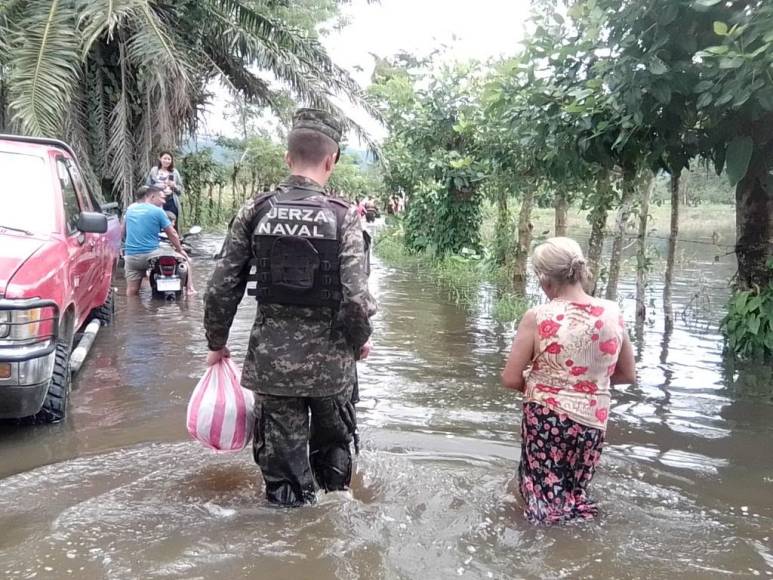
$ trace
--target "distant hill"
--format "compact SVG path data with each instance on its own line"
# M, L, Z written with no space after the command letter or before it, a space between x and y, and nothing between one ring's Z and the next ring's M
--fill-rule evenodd
M185 154L207 148L211 149L216 162L223 164L229 165L239 160L242 152L220 146L217 142L218 136L206 135L200 135L190 139L183 144L180 149L182 154Z
M199 135L194 138L188 139L180 148L180 152L184 155L199 150L207 148L211 149L216 162L228 165L238 161L243 151L240 151L220 146L217 142L219 136L215 135ZM365 168L371 165L375 162L373 155L365 149L361 149L352 147L345 147L343 153L354 158L356 162L360 167Z
M352 156L360 167L365 168L375 163L375 160L372 154L368 151L364 149L359 149L351 147L346 147L343 151L344 154Z

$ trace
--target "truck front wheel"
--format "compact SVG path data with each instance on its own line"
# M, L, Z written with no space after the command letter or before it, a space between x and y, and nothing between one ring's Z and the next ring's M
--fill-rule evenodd
M114 300L115 296L115 292L111 285L106 301L102 305L94 309L90 315L89 320L99 319L103 326L112 324L115 313L115 304Z
M59 422L65 419L69 402L71 387L70 354L70 342L59 340L56 347L55 363L47 394L41 409L34 417L34 422L40 424L46 424Z

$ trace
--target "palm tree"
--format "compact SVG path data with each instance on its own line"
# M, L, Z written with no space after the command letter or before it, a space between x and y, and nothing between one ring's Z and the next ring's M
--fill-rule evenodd
M159 148L173 148L185 134L195 130L198 111L206 104L208 83L217 78L247 101L274 108L278 92L260 73L266 71L290 89L297 100L308 105L338 111L330 97L341 96L366 107L358 85L347 72L333 63L313 32L294 28L273 15L280 0L241 1L237 0L5 0L0 6L0 131L15 131L36 135L61 137L70 141L78 152L88 178L112 189L125 205Z

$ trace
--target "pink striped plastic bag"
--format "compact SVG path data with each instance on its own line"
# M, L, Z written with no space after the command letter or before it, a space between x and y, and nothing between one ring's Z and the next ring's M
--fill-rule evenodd
M192 437L211 449L221 452L234 452L242 450L251 440L254 421L254 393L240 386L240 371L230 358L226 358L209 367L193 391L187 410L187 430Z

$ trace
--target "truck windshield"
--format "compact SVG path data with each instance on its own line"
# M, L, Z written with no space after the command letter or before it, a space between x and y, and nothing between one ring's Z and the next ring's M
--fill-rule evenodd
M52 233L55 229L55 206L50 174L43 158L27 154L0 151L0 227L38 233Z

